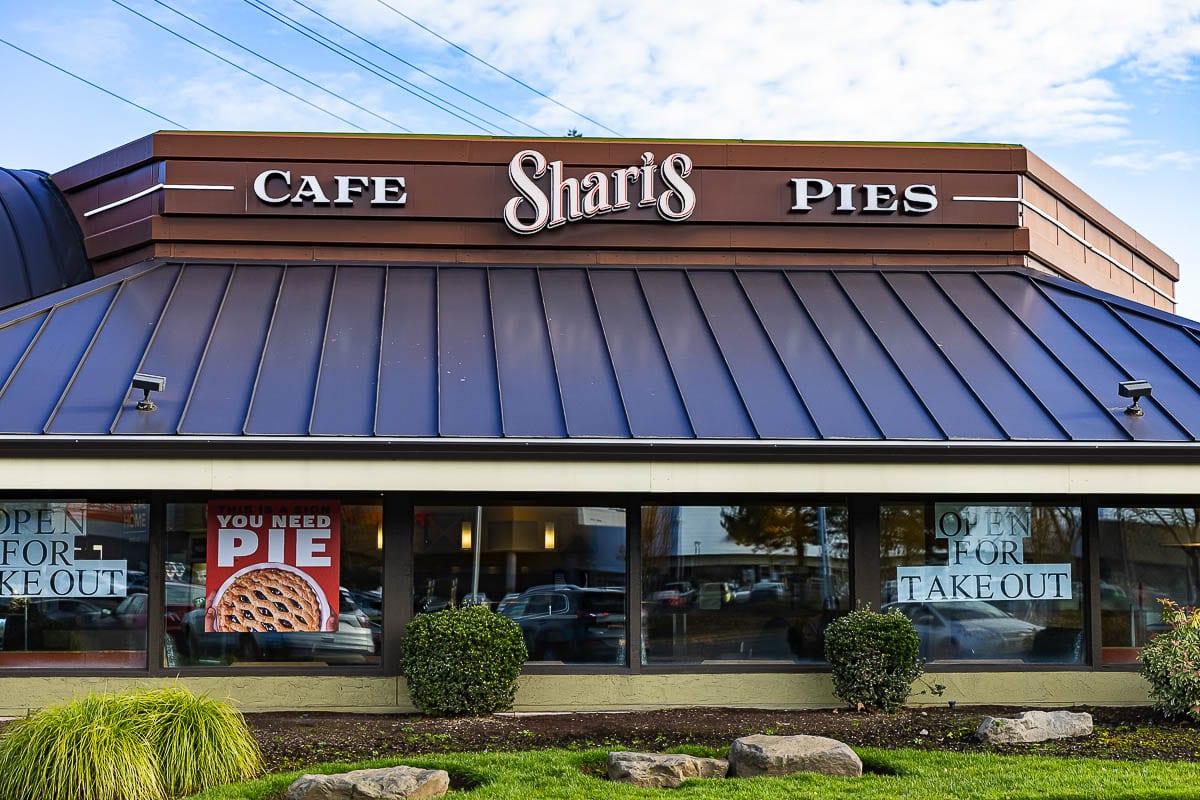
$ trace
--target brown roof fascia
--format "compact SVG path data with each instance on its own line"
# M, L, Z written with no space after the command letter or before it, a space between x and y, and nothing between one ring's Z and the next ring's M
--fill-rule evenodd
M385 135L195 132L162 131L56 174L55 178L63 188L72 188L105 175L124 170L150 159L394 162L400 152L407 163L507 164L519 149L536 148L552 160L560 157L577 165L636 162L643 152L651 151L660 157L675 149L686 149L697 167L861 169L870 170L1008 172L1013 170L1013 152L1024 149L1016 145L977 145L878 143L742 142L693 140L459 137Z
M1032 152L1026 149L1027 162L1024 168L1026 174L1106 232L1173 279L1179 280L1179 266L1178 262L1113 214L1075 184Z
M64 192L72 192L113 175L156 160L157 156L154 151L156 137L161 134L150 134L80 163L53 174L50 179Z

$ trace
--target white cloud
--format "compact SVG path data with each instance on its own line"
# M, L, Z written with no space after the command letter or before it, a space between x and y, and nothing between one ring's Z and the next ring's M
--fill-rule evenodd
M1173 79L1187 74L1200 48L1200 2L1048 2L1044 0L898 3L889 0L734 3L698 0L688 3L648 3L643 0L520 0L483 2L388 1L461 45L627 135L769 138L986 139L1062 142L1115 140L1128 133L1127 105L1104 72L1125 65ZM347 24L425 47L435 41L375 0L323 0L323 10ZM536 124L555 131L575 124L591 136L604 132L533 97Z
M1092 160L1093 165L1103 167L1128 170L1140 173L1144 173L1163 168L1179 170L1190 170L1200 163L1200 152L1190 152L1177 150L1166 152L1153 152L1146 150L1103 156Z

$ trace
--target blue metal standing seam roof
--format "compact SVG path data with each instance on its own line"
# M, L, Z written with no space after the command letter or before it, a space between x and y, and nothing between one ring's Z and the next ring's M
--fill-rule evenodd
M521 440L629 440L963 442L1195 442L1200 424L1200 325L1056 278L1021 269L718 268L263 264L149 262L0 312L0 435L309 437ZM129 381L135 371L166 376L155 412L137 412ZM1127 416L1117 383L1145 378L1155 386L1142 417Z

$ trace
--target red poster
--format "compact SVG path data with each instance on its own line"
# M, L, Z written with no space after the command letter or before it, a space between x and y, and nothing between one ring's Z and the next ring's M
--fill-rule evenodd
M310 500L278 501L217 500L208 502L207 527L206 632L301 632L336 631L338 626L340 569L340 505L338 501Z

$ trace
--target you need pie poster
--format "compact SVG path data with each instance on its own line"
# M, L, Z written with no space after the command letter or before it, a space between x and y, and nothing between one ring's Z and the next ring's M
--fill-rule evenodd
M340 568L340 504L336 501L217 501L208 502L207 523L206 632L240 632L277 633L334 631L338 628Z

